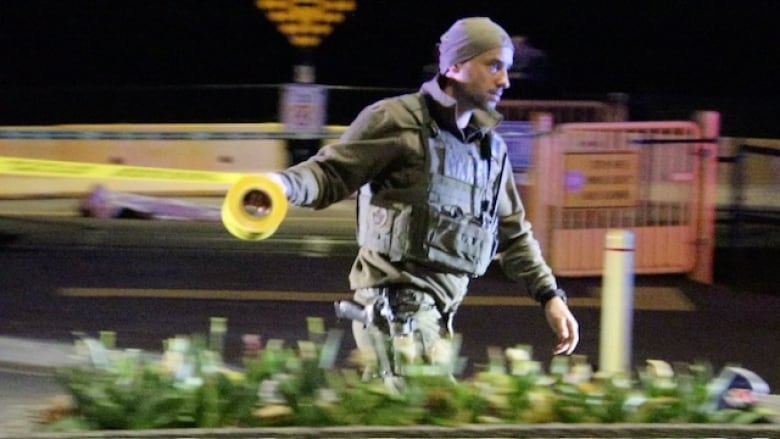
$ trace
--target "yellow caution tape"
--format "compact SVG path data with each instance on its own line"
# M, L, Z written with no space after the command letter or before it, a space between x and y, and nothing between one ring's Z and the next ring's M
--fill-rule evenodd
M189 170L61 161L9 157L0 157L0 174L31 176L83 178L207 182L231 184L222 205L221 214L223 225L235 237L245 240L260 240L268 238L276 231L286 215L288 208L287 200L282 188L274 181L263 175L249 175L237 173ZM269 209L259 210L245 203L248 196L265 196Z
M242 174L221 172L160 168L78 162L8 157L0 157L0 174L55 177L118 179L178 181L207 182L220 182L231 183L240 178Z
M262 240L272 235L277 229L286 215L288 207L287 200L282 188L275 182L263 175L244 175L230 187L225 198L221 211L222 221L228 231L239 239L250 240ZM263 204L267 207L261 210L252 206L248 199L253 196L263 196L268 197Z

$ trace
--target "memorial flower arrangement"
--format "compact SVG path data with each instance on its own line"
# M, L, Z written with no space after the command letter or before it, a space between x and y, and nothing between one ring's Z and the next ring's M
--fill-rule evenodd
M441 350L445 356L437 367L409 361L402 386L394 389L377 380L364 380L359 366L335 367L342 331L325 329L320 319L309 318L309 338L289 347L279 339L262 343L259 336L245 336L242 367L225 366L220 355L226 328L225 319L213 319L209 336L178 336L165 341L163 355L152 355L136 350L115 350L109 332L97 339L83 337L76 341L76 349L86 360L83 365L59 369L56 375L68 393L68 398L48 408L42 417L47 431L288 426L385 425L450 425L496 423L767 423L775 415L757 404L751 389L731 387L735 370L727 368L717 376L708 364L672 365L651 359L633 377L618 375L600 377L582 357L555 357L546 372L532 357L531 347L519 345L505 350L490 348L488 365L469 378L451 378L458 362L456 345Z

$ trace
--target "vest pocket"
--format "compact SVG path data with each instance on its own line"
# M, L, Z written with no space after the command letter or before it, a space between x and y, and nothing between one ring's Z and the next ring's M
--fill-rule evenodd
M495 238L492 230L471 222L464 218L452 217L442 213L431 211L426 234L422 248L423 255L428 264L432 264L453 271L475 275L480 275L484 273L493 257L495 248Z
M476 276L484 274L496 251L495 226L482 226L468 220L468 217L430 209L426 206L399 205L388 207L369 205L360 210L358 241L360 245L386 254L393 263L406 260L446 272Z

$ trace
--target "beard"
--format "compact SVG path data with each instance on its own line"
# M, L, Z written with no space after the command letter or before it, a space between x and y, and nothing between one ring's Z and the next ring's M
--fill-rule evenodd
M468 107L462 109L468 109L466 110L478 109L488 111L495 110L498 102L491 99L491 95L483 90L479 90L466 84L460 82L454 81L453 88L454 96L460 107Z

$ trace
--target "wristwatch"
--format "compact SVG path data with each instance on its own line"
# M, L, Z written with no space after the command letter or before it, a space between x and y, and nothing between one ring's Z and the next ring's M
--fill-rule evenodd
M552 289L545 292L539 295L538 300L543 307L547 302L555 297L560 297L565 304L567 301L567 295L564 290L560 289Z

